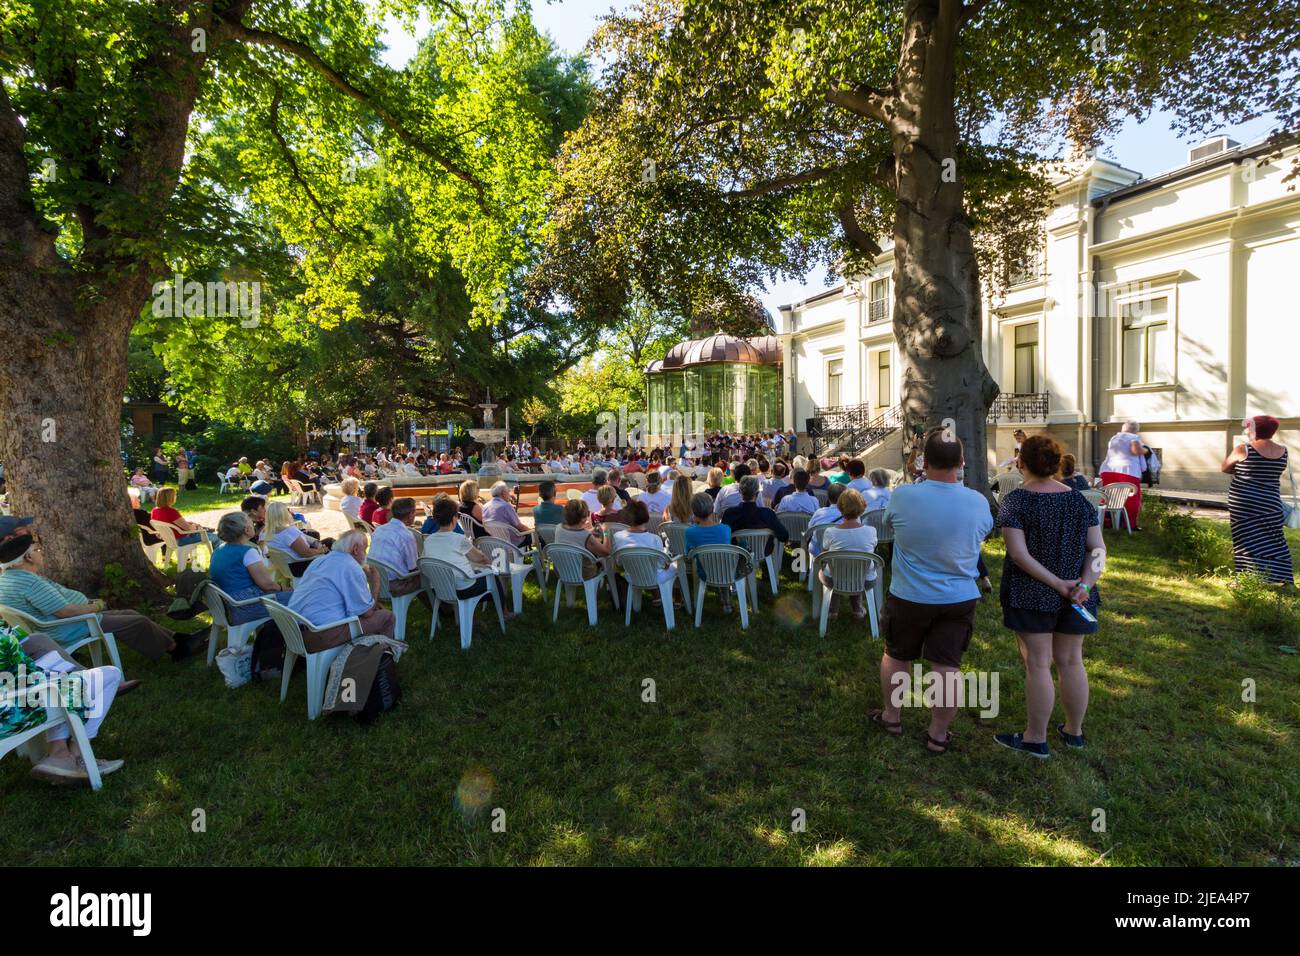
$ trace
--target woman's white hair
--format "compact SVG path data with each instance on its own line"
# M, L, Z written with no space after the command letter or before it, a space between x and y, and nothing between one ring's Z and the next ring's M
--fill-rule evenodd
M1124 423L1124 431L1129 433L1136 434L1140 433L1140 424L1134 420L1129 420Z

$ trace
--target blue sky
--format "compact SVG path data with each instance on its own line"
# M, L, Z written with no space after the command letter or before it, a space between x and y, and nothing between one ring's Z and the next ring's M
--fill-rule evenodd
M1173 134L1168 114L1155 113L1142 123L1130 120L1100 151L1102 155L1148 177L1184 165L1189 149L1200 140L1180 140ZM622 10L634 5L626 0L534 0L532 17L540 30L548 33L560 48L571 53L581 50L595 28L598 18L613 9ZM763 298L764 305L774 314L777 307L815 295L829 287L821 270L807 276L771 284ZM394 26L385 37L390 50L385 58L391 65L402 65L414 54L418 39ZM1226 126L1220 131L1243 143L1249 143L1268 134L1272 122L1265 118L1239 126Z

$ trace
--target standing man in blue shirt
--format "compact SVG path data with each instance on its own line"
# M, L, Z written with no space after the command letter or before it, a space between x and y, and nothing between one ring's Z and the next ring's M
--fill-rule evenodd
M957 476L964 463L963 443L950 428L932 428L924 440L925 481L896 488L886 510L886 523L894 532L891 582L880 624L886 649L879 667L884 706L870 715L891 737L902 734L899 686L910 680L909 672L917 658L924 658L943 681L945 691L941 706L932 708L926 746L933 753L944 753L952 740L948 729L957 711L957 702L951 695L962 658L973 633L976 608L980 594L977 582L981 543L992 528L993 518L985 496L961 484Z

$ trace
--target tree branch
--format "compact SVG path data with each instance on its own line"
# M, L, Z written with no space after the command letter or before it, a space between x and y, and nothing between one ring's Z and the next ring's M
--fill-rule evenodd
M247 26L240 22L221 17L221 21L230 36L247 43L275 48L288 53L313 70L338 91L370 110L407 146L427 155L448 172L468 185L473 191L480 209L486 214L492 214L483 183L474 175L415 135L385 106L337 72L306 44L267 30Z
M857 115L877 120L887 126L891 126L891 106L893 98L890 93L864 85L853 88L834 86L826 93L826 101L832 105L838 106Z
M743 189L732 190L722 193L727 198L751 198L766 195L793 186L821 180L834 173L842 171L848 167L842 165L817 167L794 174L761 181Z
M839 207L836 211L846 238L852 246L868 256L874 257L880 254L881 249L877 241L864 230L857 220L852 200Z

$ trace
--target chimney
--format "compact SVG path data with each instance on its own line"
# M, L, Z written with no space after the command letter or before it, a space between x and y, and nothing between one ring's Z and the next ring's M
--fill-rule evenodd
M1229 150L1238 146L1238 142L1226 136L1215 136L1207 139L1197 146L1193 147L1188 154L1188 163L1192 164Z

